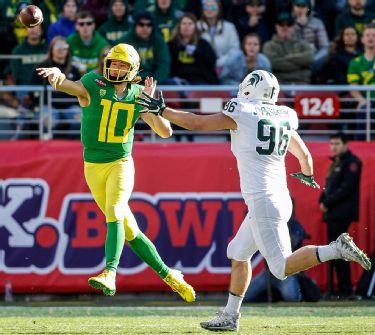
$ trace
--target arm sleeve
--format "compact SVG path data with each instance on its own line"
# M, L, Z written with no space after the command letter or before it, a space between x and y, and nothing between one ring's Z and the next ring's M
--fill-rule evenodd
M298 116L297 115L296 111L290 108L289 111L290 119L290 123L291 127L293 130L297 130L299 126Z
M90 97L93 92L94 88L94 77L96 76L94 72L92 71L88 73L83 75L80 80L83 85L86 89L90 95Z

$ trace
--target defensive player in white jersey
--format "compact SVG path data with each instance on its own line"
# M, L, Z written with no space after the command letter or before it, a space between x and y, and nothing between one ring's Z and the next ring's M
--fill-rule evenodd
M240 307L251 278L250 258L258 249L264 257L273 275L281 280L292 274L308 269L320 263L334 259L358 262L366 270L371 269L371 262L365 253L360 250L346 233L339 236L337 240L323 246L305 246L292 253L287 223L291 215L292 205L286 181L285 155L288 150L298 159L302 171L291 175L310 187L319 188L313 177L313 162L310 152L296 131L298 127L298 119L295 111L289 107L276 105L280 86L275 76L269 72L257 70L247 75L240 85L237 98L229 100L221 114L201 115L179 111L166 107L161 91L159 99L148 97L140 99L138 103L145 107L145 111L157 114L184 128L192 130L218 130L231 129L231 148L236 158L240 177L241 192L249 210L235 237L228 245L227 256L232 262L232 268L228 302L223 311L210 321L202 322L201 326L206 329L235 331L239 329Z

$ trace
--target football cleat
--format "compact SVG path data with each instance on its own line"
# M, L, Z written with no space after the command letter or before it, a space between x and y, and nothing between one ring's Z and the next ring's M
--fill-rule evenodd
M336 249L343 260L348 261L353 261L359 263L365 270L369 271L371 268L371 262L368 256L361 250L357 246L352 239L348 233L343 233L338 237L334 243L336 243Z
M211 320L203 322L200 323L200 326L205 329L213 331L238 331L239 329L239 320L241 316L241 314L240 313L232 314L227 313L224 311L220 312L218 312L216 317Z
M99 290L102 290L104 294L110 296L114 296L116 292L116 273L112 271L108 270L104 270L102 273L97 276L92 277L88 279L88 284L92 287Z
M195 300L195 292L192 286L187 283L183 278L183 274L179 271L174 269L171 269L168 274L163 280L165 283L171 287L173 291L177 292L186 302L194 302Z

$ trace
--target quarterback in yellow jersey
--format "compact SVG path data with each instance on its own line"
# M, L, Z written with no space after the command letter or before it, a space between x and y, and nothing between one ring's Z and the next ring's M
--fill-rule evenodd
M133 190L134 178L134 166L132 156L132 149L134 134L134 125L140 117L161 137L166 138L172 136L172 129L168 120L160 116L149 113L143 113L143 108L135 104L136 99L144 92L153 95L156 84L152 78L147 77L145 81L145 87L137 84L141 79L138 75L140 60L138 53L130 44L119 44L110 49L104 60L103 74L99 74L93 71L84 75L78 82L69 81L57 67L37 69L38 74L48 79L53 88L77 97L82 110L81 138L84 148L84 171L86 181L97 204L105 215L107 224L107 233L105 245L106 267L102 273L94 277L89 278L89 286L102 290L105 295L114 295L116 291L116 273L123 247L126 239L134 252L145 262L175 291L187 302L192 302L196 299L194 289L184 281L183 276L179 271L169 268L160 257L153 243L141 232L133 215L128 205L128 201Z

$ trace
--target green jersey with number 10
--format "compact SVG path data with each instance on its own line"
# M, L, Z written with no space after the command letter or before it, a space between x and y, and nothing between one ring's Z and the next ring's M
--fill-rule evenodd
M86 162L99 163L105 163L114 161L122 158L131 155L134 136L134 125L140 115L140 111L142 107L136 105L135 100L142 92L143 86L135 84L129 84L124 97L117 97L114 85L106 80L104 77L94 72L90 72L81 78L81 82L87 90L90 96L90 105L82 108L81 138L84 148L84 159Z
M241 98L234 98L229 101L224 108L223 113L233 119L237 125L237 130L231 132L231 148L236 158L240 176L241 190L244 197L247 195L272 194L283 194L284 191L288 192L286 181L285 156L290 140L291 134L291 130L298 128L298 119L295 111L287 106L281 106L260 102L262 101L251 101Z

